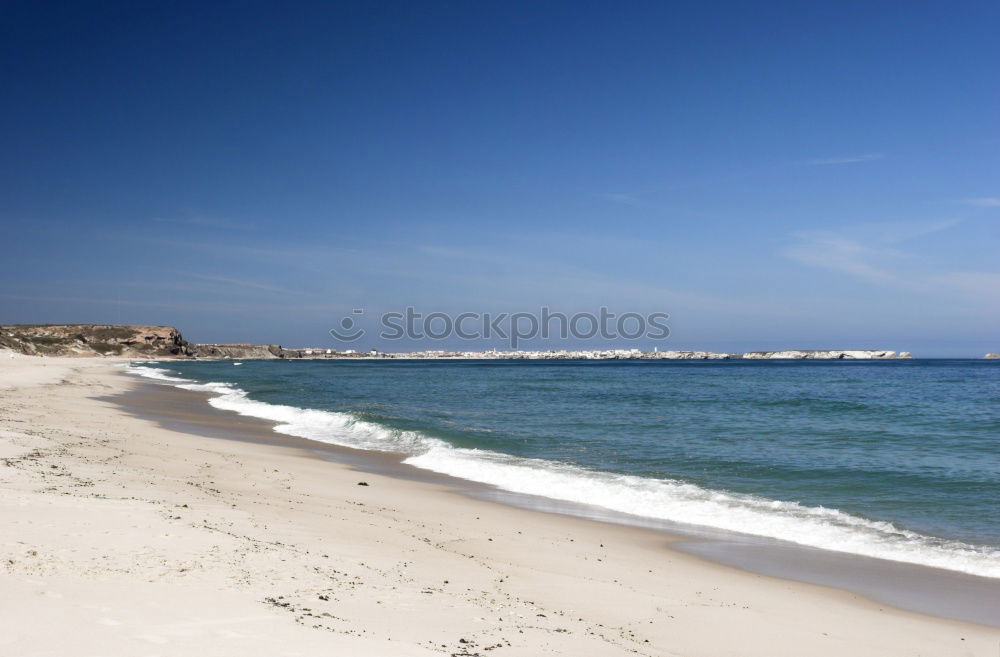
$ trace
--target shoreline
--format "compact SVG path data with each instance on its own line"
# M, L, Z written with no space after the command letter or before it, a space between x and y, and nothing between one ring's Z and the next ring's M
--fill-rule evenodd
M139 385L129 392L108 400L140 418L155 421L165 427L228 440L244 440L310 451L319 458L350 466L360 471L449 487L456 494L524 509L529 512L548 513L616 526L651 530L662 536L668 549L702 558L716 565L732 567L754 574L828 587L843 592L860 595L875 604L887 604L901 610L1000 628L1000 580L930 567L803 546L786 541L635 516L593 506L503 490L495 486L403 464L406 454L351 448L275 432L276 422L215 408L208 403L212 393L187 390L137 377ZM951 593L946 599L939 596L942 590Z
M49 362L47 375L24 383L24 372L36 370L38 363L22 361L0 370L2 522L11 531L0 540L0 581L8 593L0 603L0 650L16 654L185 654L296 655L338 650L353 655L580 655L772 655L778 648L792 655L994 655L1000 630L888 608L843 591L750 573L663 547L669 541L662 532L521 509L460 494L445 483L395 477L316 457L315 449L246 440L253 431L241 422L221 421L217 431L240 433L238 441L178 431L122 411L108 399L138 387L139 382L106 362Z

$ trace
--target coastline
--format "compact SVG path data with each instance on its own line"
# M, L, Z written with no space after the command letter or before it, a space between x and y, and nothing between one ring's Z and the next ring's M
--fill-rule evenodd
M274 431L276 422L216 408L208 403L212 393L177 388L172 385L139 379L139 385L126 393L108 399L133 416L154 421L168 429L232 440L242 440L304 450L321 459L346 464L360 471L445 486L453 491L475 499L514 506L532 512L557 514L621 527L642 528L661 533L668 548L752 573L824 586L865 597L876 604L888 604L899 609L1000 628L1000 580L924 566L805 546L785 541L631 515L588 505L509 491L486 484L428 470L404 463L409 454L366 450L325 443ZM950 592L944 599L939 592Z
M185 393L173 403L182 417L172 425L122 411L111 398L144 386L105 361L54 364L57 375L0 390L3 399L4 523L16 529L3 543L5 598L1 646L23 655L59 652L58 638L45 631L46 619L68 619L67 640L77 654L128 654L155 646L158 653L302 654L339 648L354 654L478 654L528 654L771 655L777 642L792 654L994 654L1000 630L883 607L848 592L755 574L663 547L682 538L654 529L616 525L502 505L457 492L450 478L406 477L398 460L383 454L382 461L270 432L265 422L215 410L216 436L192 393L163 386L152 407L167 408L166 391ZM143 600L174 601L149 607Z

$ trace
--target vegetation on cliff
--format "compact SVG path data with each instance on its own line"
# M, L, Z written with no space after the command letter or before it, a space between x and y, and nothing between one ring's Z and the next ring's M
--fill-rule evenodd
M169 326L141 326L78 324L73 325L8 325L0 326L0 347L27 355L70 356L176 357L190 355L190 346L177 329Z

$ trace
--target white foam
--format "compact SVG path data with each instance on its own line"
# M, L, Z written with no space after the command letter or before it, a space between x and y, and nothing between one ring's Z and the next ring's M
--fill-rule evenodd
M597 506L628 514L779 539L813 547L958 571L988 577L1000 577L1000 550L929 537L897 527L890 523L861 518L837 510L710 490L679 481L653 479L589 470L566 464L534 459L523 459L486 451L435 447L404 461L415 466L496 486L505 490Z
M521 458L490 451L456 448L443 441L416 432L396 430L343 413L272 404L251 399L242 390L228 383L198 383L166 374L162 369L138 366L128 371L186 389L213 393L208 403L217 408L276 422L275 432L353 448L410 454L405 463L421 468L495 486L504 490L596 506L628 514L779 539L813 547L946 569L1000 579L1000 550L922 535L887 523L858 517L836 510L712 490L679 481L646 478L591 470L549 460Z
M168 370L140 365L129 364L126 371L148 378L156 380L175 382L189 382L190 380L172 376L167 374Z
M201 383L167 374L165 370L140 366L130 367L129 371L147 378L170 383L179 388L210 393L214 395L207 402L214 407L234 412L241 415L263 419L278 423L273 429L280 433L347 447L379 451L387 451L413 454L438 446L445 446L445 442L414 432L398 431L378 424L364 421L348 414L267 403L250 399L244 391L232 384L215 382Z

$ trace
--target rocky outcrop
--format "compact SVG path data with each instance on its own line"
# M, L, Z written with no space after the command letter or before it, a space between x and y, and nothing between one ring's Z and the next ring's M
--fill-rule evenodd
M182 357L190 355L189 345L176 328L167 326L110 325L78 324L74 325L10 325L0 326L0 347L27 355L92 357L97 356L115 356L149 358Z
M287 358L286 351L279 345L245 344L202 344L192 345L191 351L193 356L198 358L215 359L230 359L239 360L270 359Z
M245 360L262 359L348 359L371 358L391 359L486 360L700 360L755 359L880 360L912 358L908 352L873 350L795 350L733 354L702 351L663 351L643 352L637 349L532 351L450 351L436 350L394 353L339 351L319 348L305 349L289 349L276 345L232 344L191 345L191 352L196 358Z
M75 325L14 325L0 326L0 347L29 355L74 356L118 356L136 358L192 357L202 359L261 360L282 359L399 358L456 359L616 359L710 360L739 358L755 360L786 359L849 360L882 360L911 358L910 353L881 350L796 350L748 352L741 355L700 351L661 351L645 352L635 349L461 352L431 351L393 354L344 352L321 348L288 349L276 344L197 344L186 342L176 328L168 326L108 325L79 324ZM984 358L997 359L1000 355L990 353Z
M902 352L898 354L894 351L878 350L788 350L784 351L772 351L748 352L743 354L743 359L811 359L834 360L862 360L911 358L910 352Z
M684 360L724 360L728 359L739 358L738 354L721 353L701 351L666 351L660 352L656 352L643 354L646 358L655 359Z
M662 351L644 352L634 349L528 351L524 350L506 351L448 351L436 350L378 354L374 352L359 354L352 352L340 353L336 352L323 354L322 350L311 350L315 355L310 356L308 350L298 358L362 358L373 357L399 359L426 359L527 360L701 360L715 360L739 358L739 355L701 351Z

